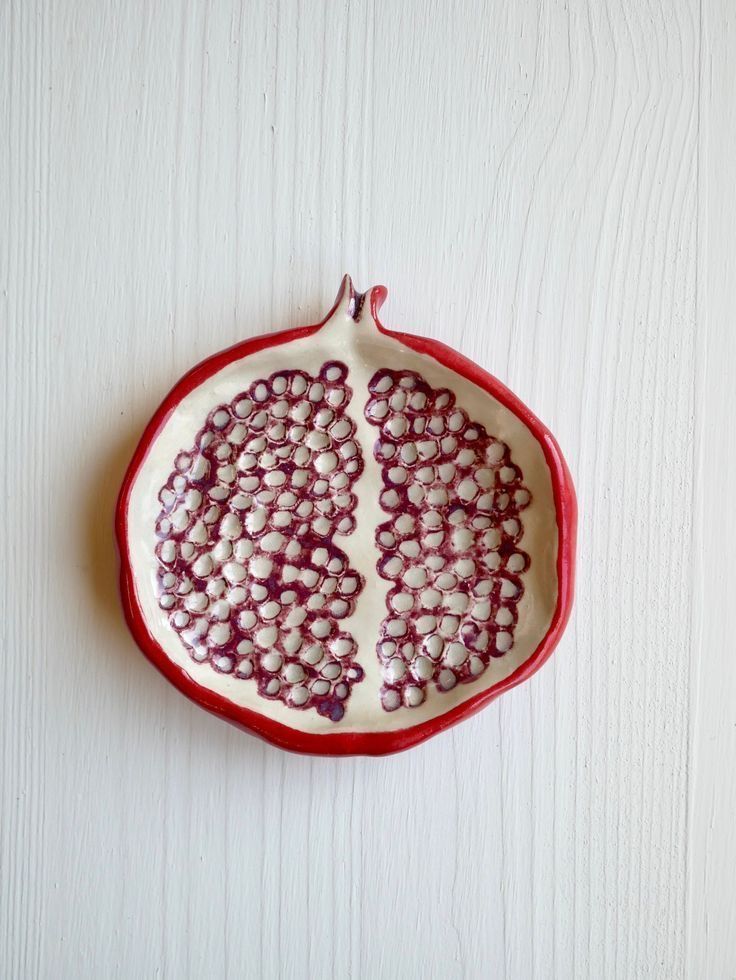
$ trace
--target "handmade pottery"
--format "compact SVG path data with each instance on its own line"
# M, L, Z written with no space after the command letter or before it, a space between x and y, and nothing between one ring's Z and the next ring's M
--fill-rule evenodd
M571 611L577 510L570 476L553 436L509 390L467 358L432 340L384 329L377 316L387 291L380 286L360 295L346 276L334 307L322 323L253 338L201 363L174 387L152 419L133 457L120 494L116 523L124 614L140 647L169 680L204 707L284 748L318 754L384 754L412 746L464 718L537 670L556 645Z

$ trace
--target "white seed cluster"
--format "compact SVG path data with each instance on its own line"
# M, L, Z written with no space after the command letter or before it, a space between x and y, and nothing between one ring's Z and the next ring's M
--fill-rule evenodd
M392 582L377 650L383 669L382 704L386 710L417 706L425 700L429 683L443 692L481 676L492 657L501 657L512 648L519 601L523 593L522 573L529 567L530 557L518 546L524 531L519 514L532 499L506 445L490 436L483 427L471 421L447 389L433 389L415 372L382 369L372 377L365 417L380 430L374 453L382 468L384 486L379 501L391 518L377 529L376 542L382 554L378 564L379 575Z
M259 694L297 708L313 707L336 722L343 716L351 686L362 678L353 637L338 626L351 612L364 583L332 538L353 532L356 500L351 488L362 470L362 458L346 408L351 396L344 363L325 363L316 378L302 371L284 371L255 382L228 405L220 405L211 412L192 449L178 454L173 472L159 495L162 508L156 524L159 604L195 661L209 663L214 670L257 682Z

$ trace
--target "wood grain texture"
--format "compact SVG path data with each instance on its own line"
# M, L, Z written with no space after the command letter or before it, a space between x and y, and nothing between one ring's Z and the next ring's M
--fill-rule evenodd
M733 665L736 629L736 608L732 600L733 574L718 574L715 555L731 553L736 545L736 519L730 506L720 520L713 512L713 503L721 494L730 502L736 486L736 438L731 420L734 407L732 374L736 361L736 337L733 326L733 296L736 279L736 226L733 219L736 199L731 163L736 155L736 65L732 56L736 32L736 11L711 1L704 5L701 48L700 103L698 278L698 322L700 341L696 380L699 406L696 431L695 542L693 642L698 654L693 663L690 782L689 910L688 959L701 977L736 978L736 908L733 901L736 866L736 836L732 825L736 806L736 782L733 775L736 756L736 672Z
M0 6L3 135L0 180L3 439L0 782L0 978L359 978L736 978L733 938L734 687L731 576L715 571L709 558L735 542L733 516L712 520L713 482L728 501L736 488L732 463L713 473L731 442L733 341L728 302L734 261L732 13L726 0L675 0L390 2L386 0L114 3L108 0L9 0ZM267 329L315 321L328 307L345 270L361 285L388 284L387 324L440 337L506 380L557 434L575 475L581 509L579 597L573 621L553 660L537 675L468 723L406 754L382 760L298 759L261 744L191 706L145 663L125 630L117 604L110 517L123 470L146 420L175 379L206 354Z

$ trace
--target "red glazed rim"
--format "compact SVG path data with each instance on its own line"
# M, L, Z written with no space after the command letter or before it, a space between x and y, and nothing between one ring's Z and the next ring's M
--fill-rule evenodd
M151 446L179 402L194 389L230 363L267 348L282 345L314 334L330 319L342 300L345 289L349 289L351 302L359 307L363 301L346 275L333 307L318 324L264 335L239 343L206 359L189 371L169 392L146 427L123 480L116 507L115 530L120 566L120 589L125 619L139 647L159 671L186 696L211 712L281 748L300 753L331 756L356 755L385 755L412 747L471 716L504 692L531 677L551 655L567 624L573 604L577 518L576 498L571 476L555 439L544 425L506 386L463 355L435 340L386 329L377 317L388 291L383 286L372 287L367 297L378 330L417 352L427 355L489 393L525 423L542 447L551 476L558 531L557 575L558 591L556 607L549 628L534 653L507 678L478 693L439 716L404 729L378 732L309 733L297 730L230 701L195 682L184 669L172 662L148 629L136 594L129 546L127 513L132 487Z

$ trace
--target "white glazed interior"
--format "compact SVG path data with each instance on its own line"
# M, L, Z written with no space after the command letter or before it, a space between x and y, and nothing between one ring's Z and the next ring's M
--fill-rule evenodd
M557 599L557 530L551 475L540 444L524 423L486 392L430 357L414 352L390 336L379 333L366 301L357 323L349 313L350 294L347 288L332 316L317 333L287 345L270 347L229 364L183 398L166 422L142 464L131 489L127 517L130 558L138 601L149 630L168 657L202 687L297 730L313 733L392 731L410 727L436 717L506 678L531 657L550 626ZM350 368L347 381L354 394L347 411L356 424L355 437L363 450L364 470L354 487L358 499L356 531L335 541L367 580L353 615L340 623L359 643L358 660L366 675L352 690L343 720L336 723L311 709L299 710L260 696L254 682L216 671L207 663L195 663L159 606L156 592L155 523L160 510L158 494L168 477L178 451L189 448L212 407L229 402L252 382L278 371L297 368L316 375L326 360L341 360ZM441 693L430 684L424 704L387 713L380 703L381 672L375 646L386 611L385 599L390 583L377 575L375 568L379 553L374 541L375 529L388 518L379 505L380 469L371 452L377 433L364 417L369 381L378 369L387 367L418 371L432 387L447 387L455 393L457 405L490 433L510 446L513 460L520 468L533 500L524 511L522 547L531 557L531 565L524 575L524 593L519 604L513 647L504 657L493 659L478 679Z

